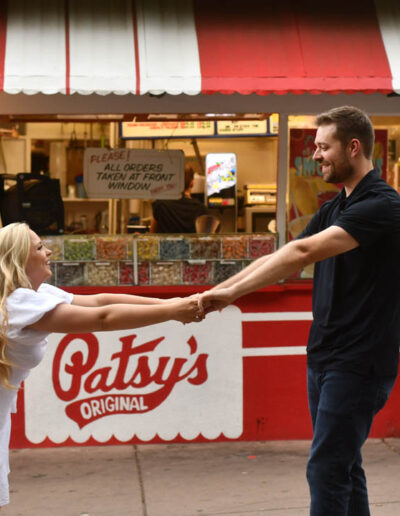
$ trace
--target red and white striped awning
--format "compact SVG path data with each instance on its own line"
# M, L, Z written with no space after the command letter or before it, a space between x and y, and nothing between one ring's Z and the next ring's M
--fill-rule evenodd
M0 90L7 93L84 94L160 94L239 93L244 94L329 93L382 92L400 92L400 2L393 0L364 0L360 3L347 0L337 0L319 8L313 0L281 0L276 2L261 0L34 0L10 0L0 2Z

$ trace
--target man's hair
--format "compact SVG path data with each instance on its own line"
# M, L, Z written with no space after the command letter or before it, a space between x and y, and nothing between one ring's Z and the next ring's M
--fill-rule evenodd
M190 186L194 178L194 171L191 165L185 165L185 175L184 190L186 191Z
M364 155L367 159L371 159L373 154L374 142L374 129L370 119L366 113L356 107L348 106L341 106L343 107L334 108L320 114L316 118L316 122L317 126L336 124L335 137L345 146L354 138L358 139L361 143Z

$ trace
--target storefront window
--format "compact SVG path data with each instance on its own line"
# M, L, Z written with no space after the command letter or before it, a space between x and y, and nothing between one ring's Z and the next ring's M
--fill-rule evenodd
M330 184L323 181L319 164L312 159L315 148L314 141L316 133L314 117L306 116L290 116L289 121L289 171L287 217L287 239L291 240L297 237L305 228L313 216L323 203L333 198L341 189L341 185ZM382 117L371 117L375 130L375 143L373 155L374 166L385 180L397 189L400 166L396 161L396 149L400 149L400 117L394 117L390 119ZM306 278L312 278L314 268L312 264L303 270L295 277Z

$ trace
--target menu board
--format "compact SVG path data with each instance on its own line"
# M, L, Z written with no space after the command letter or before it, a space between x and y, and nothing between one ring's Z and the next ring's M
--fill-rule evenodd
M225 120L227 121L216 121L218 135L247 135L267 135L267 120L245 120L231 121Z
M215 130L214 121L151 121L147 122L121 122L121 138L127 138L131 139L140 138L162 138L185 137L195 137L214 136Z
M120 122L120 139L170 138L223 137L260 136L268 136L277 134L279 125L279 115L273 114L264 120L255 119L239 120L190 120L131 122Z

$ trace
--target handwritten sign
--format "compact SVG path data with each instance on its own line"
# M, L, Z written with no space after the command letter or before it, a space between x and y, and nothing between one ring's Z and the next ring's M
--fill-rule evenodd
M87 148L84 154L84 184L88 198L110 198L173 199L180 198L184 189L184 153L179 150L164 151L131 149L113 149Z

